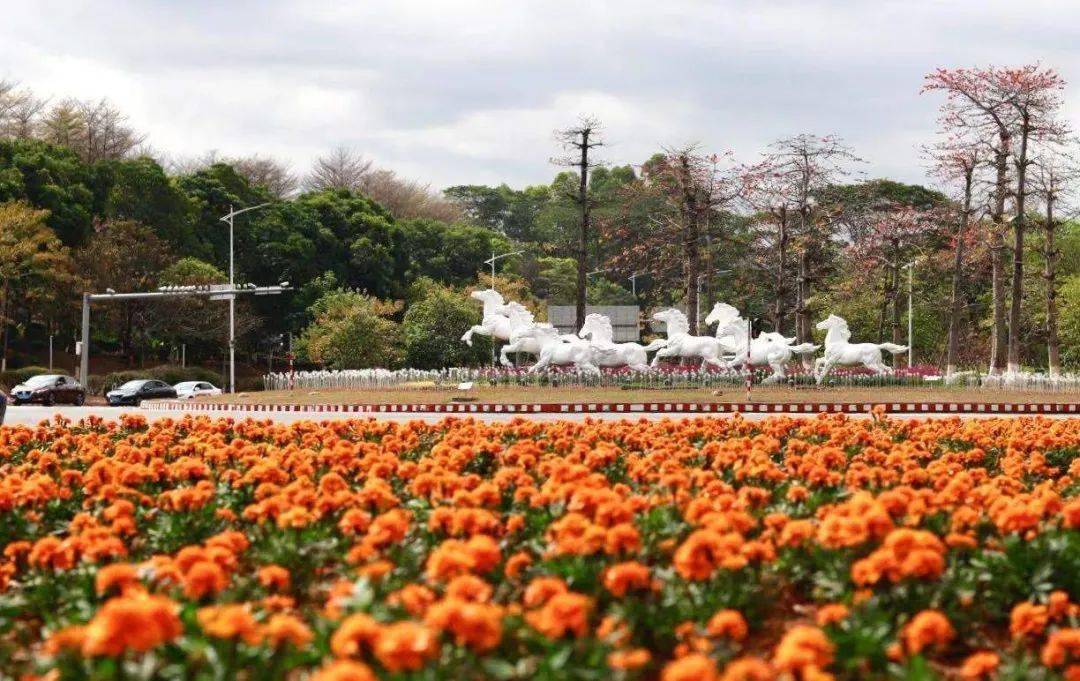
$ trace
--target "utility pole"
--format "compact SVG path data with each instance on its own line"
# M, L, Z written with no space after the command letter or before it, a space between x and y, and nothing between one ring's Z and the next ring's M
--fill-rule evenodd
M267 206L269 202L234 211L231 203L229 207L229 213L220 219L229 225L229 288L235 290L234 247L234 216ZM229 365L229 393L235 393L235 294L229 297L229 338L228 343Z

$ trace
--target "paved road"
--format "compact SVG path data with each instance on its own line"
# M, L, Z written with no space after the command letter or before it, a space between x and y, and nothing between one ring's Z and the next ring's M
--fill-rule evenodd
M20 424L33 425L59 414L71 420L77 420L92 415L96 415L106 419L115 419L125 413L135 413L144 415L150 420L180 416L184 414L156 411L148 411L133 407L80 406L59 406L50 407L27 405L23 406L9 406L4 423L9 425ZM221 415L236 418L249 416L259 419L270 418L275 421L286 423L307 420L315 421L373 417L381 419L397 421L421 420L434 423L448 417L446 414L402 413L373 414L261 412L231 412ZM611 413L575 414L529 414L527 418L540 421L597 419L610 420L647 418L652 419L704 416L710 418L729 418L730 414L672 414L643 412L628 414ZM499 413L478 413L468 415L487 422L506 421L521 415ZM893 418L905 419L926 417L946 417L951 415L894 414ZM746 413L742 417L749 420L765 419L769 414ZM855 418L868 418L867 414L850 414ZM980 418L979 414L970 414L965 417ZM1069 418L1065 415L1051 418ZM984 417L995 416L987 413Z

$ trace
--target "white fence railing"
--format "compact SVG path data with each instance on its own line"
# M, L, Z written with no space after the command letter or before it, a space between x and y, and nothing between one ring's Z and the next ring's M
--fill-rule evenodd
M262 378L266 390L313 389L423 389L435 386L455 386L466 381L482 386L612 387L630 389L731 388L744 386L746 379L744 372L688 367L664 367L648 372L639 372L626 369L604 370L599 376L578 371L573 368L553 368L532 374L523 368L486 368L453 368L438 370L401 369L323 370L267 374ZM1024 373L1005 375L988 375L975 372L962 372L946 378L933 367L920 366L909 369L901 369L890 375L880 376L861 370L838 371L824 380L825 386L870 388L905 387L936 388L963 387L1035 392L1080 393L1080 374L1065 374L1054 377L1040 373ZM785 383L761 384L770 372L756 369L753 376L754 390L767 390L778 387L809 386L815 384L812 376L800 370L790 374Z

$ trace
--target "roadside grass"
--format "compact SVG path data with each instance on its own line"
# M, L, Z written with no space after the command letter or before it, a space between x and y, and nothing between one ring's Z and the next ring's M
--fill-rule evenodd
M312 389L254 392L199 399L204 401L245 404L444 404L456 401L473 401L481 403L549 403L686 402L691 403L744 402L746 396L744 388L623 389L607 387L585 388L539 386L517 387L476 387L467 391L435 386L417 386L380 389ZM1076 402L1080 397L1074 392L1018 391L971 388L921 387L824 387L754 386L750 401L757 403L858 402L886 403L891 402L964 402L1047 403Z

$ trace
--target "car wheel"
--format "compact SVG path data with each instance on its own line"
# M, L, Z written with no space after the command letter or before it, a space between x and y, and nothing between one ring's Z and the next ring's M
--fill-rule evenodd
M136 407L140 407L141 405L141 398L134 398L132 404Z
M74 406L82 406L85 402L85 393L78 393L74 400Z

